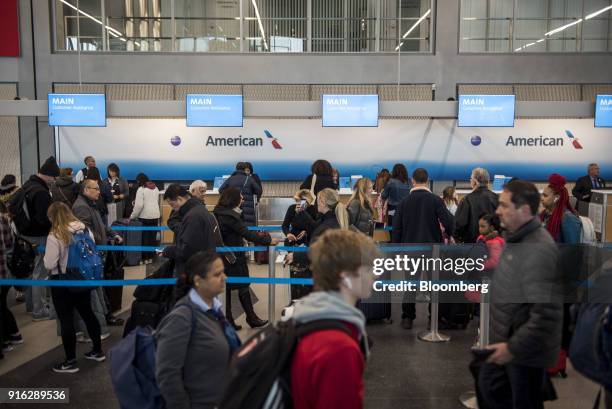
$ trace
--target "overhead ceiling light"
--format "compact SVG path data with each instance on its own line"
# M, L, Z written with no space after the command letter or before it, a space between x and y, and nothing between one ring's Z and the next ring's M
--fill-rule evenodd
M426 17L430 14L431 10L432 9L428 9L415 23L414 25L410 27L402 37L402 39L405 39L415 28L419 26ZM397 51L400 49L403 44L403 42L399 42L401 43L394 49Z
M415 28L419 26L424 19L430 14L431 10L432 9L428 9L415 23L402 37L402 38L406 38Z
M607 11L612 9L612 5L609 6L597 11L590 14L585 17L585 20L588 20L597 16Z
M265 38L265 34L262 22L256 1L257 0L251 0L252 3L254 7L258 24L264 44L266 51L268 50L268 46Z
M517 52L521 50L522 50L523 47L520 47L516 49L513 51Z
M470 21L477 20L477 18L475 17L464 17L463 20L466 21Z
M553 30L546 33L545 32L545 36L550 36L564 30L581 22L582 22L582 18L567 24L563 26L561 26Z
M545 41L545 38L544 38L537 40L536 43L539 43Z
M104 25L103 22L87 13L68 2L64 0L60 0L62 3L70 7L79 13L88 18L92 20L106 28L109 32L110 34L116 38L124 35L119 31L107 25Z

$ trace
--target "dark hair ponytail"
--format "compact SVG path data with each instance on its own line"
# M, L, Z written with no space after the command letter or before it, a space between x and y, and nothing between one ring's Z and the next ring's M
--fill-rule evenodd
M196 275L205 279L214 261L220 257L217 253L209 251L200 251L191 256L185 265L184 271L180 272L178 275L175 291L175 299L177 300L188 294L189 290L193 287L194 279Z

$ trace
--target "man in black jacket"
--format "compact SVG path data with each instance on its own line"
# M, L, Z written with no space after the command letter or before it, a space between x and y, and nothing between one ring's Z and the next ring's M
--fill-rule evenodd
M51 227L51 223L47 215L48 209L52 202L49 187L59 175L59 168L54 157L49 157L43 164L37 174L30 177L20 190L25 195L24 199L29 221L26 226L17 226L20 235L36 247L46 245L46 239ZM46 287L37 286L28 288L26 295L27 307L32 308L33 320L37 321L51 319L51 306ZM45 280L49 272L44 268L43 257L44 253L37 252L32 278L36 280ZM11 213L15 214L16 210L12 204L19 204L15 201L20 193L18 190L13 196L9 206Z
M203 204L198 200L192 197L186 189L178 184L172 184L166 190L164 194L164 200L166 200L173 210L178 212L181 222L177 229L175 237L175 244L167 247L163 250L162 254L166 257L175 260L175 273L181 273L189 257L199 251L215 251L216 244L214 230L215 226L211 223L211 215Z
M470 181L473 191L464 197L460 203L455 214L455 237L458 242L469 243L475 243L479 234L479 218L484 214L494 214L498 205L498 198L496 194L489 189L489 174L487 170L483 168L477 168L472 171Z
M578 201L590 202L591 198L591 190L596 189L602 189L606 187L605 181L600 176L600 169L597 163L591 163L588 167L588 174L582 177L578 178L572 191L573 196L575 196Z
M418 167L413 173L412 181L413 187L410 193L399 203L393 220L392 243L443 243L443 238L440 223L444 227L446 234L452 235L454 223L452 214L448 211L442 199L430 191L428 187L429 182L427 170ZM402 328L411 329L413 321L416 316L416 309L413 300L413 294L407 292L402 305Z
M561 276L558 267L558 250L552 238L541 224L537 214L540 198L538 191L532 183L518 180L508 184L501 195L497 212L503 226L507 230L506 245L494 274L491 286L491 344L486 348L494 350L480 370L478 386L480 398L479 406L504 409L543 409L543 399L551 398L542 394L548 381L545 368L553 366L557 361L560 348L563 317Z

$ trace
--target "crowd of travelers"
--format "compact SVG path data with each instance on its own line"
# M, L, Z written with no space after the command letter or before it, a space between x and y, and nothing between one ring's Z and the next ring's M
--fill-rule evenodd
M166 224L173 234L173 243L160 247L159 231L144 229L141 245L159 249L142 253L142 263L148 265L160 256L171 261L171 275L177 278L170 307L153 332L155 357L154 376L150 381L170 408L256 407L257 399L277 399L278 408L285 402L296 408L360 408L364 399L363 373L370 353L366 328L368 313L359 301L371 297L373 260L382 256L373 238L376 232L386 228L389 242L399 244L454 244L479 246L486 255L485 272L491 279L491 340L473 378L480 408L543 408L543 402L556 397L550 378L571 350L572 338L581 337L571 305L553 289L563 281L561 265L579 267L562 247L588 244L589 224L576 208L591 199L592 190L606 187L596 164L589 164L588 175L578 179L572 192L577 201L572 204L564 175L551 174L542 192L530 181L514 179L493 193L488 170L479 167L471 171L469 193L461 198L455 185L444 188L441 196L433 193L431 177L425 168L408 169L401 162L379 172L373 180L364 177L357 181L347 202L339 195L339 173L327 160L317 160L295 194L282 223L282 239L248 229L257 224L256 210L265 188L249 162L237 162L234 173L219 187L219 200L212 210L206 209L206 182L197 179L188 187L175 183L162 187L140 172L132 182L122 177L118 164L108 164L104 178L90 155L73 178L73 168L60 168L52 156L19 188L15 175L5 175L0 186L0 278L14 277L47 280L101 279L109 254L96 249L104 245L123 245L126 237L113 229L118 223L148 227L161 225L160 198L172 208ZM123 326L123 319L113 316L106 287L18 287L0 286L0 358L25 341L21 335L8 300L9 292L25 305L33 320L57 319L66 359L52 367L58 374L79 372L76 345L81 338L93 344L83 358L99 362L107 360L101 342L109 336L108 326ZM238 251L216 252L217 247L241 247L248 243L264 246L308 247L308 251L289 251L285 258L292 278L312 278L314 285L291 285L291 305L283 323L270 323L256 315L249 283L226 283L227 277L250 277L248 253ZM465 307L441 308L440 328L463 329L479 296L467 293ZM232 308L232 291L236 291L250 328L263 328L253 339L242 339ZM407 292L401 307L401 328L411 331L417 312L414 295ZM260 364L256 372L239 370L275 353L285 361L283 367ZM244 385L244 390L229 392L223 385Z

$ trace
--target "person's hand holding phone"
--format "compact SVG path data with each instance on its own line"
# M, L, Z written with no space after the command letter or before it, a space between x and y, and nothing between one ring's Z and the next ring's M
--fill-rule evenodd
M297 240L300 240L306 236L306 231L304 230L300 232L297 237Z
M286 237L289 242L294 242L298 240L295 235L291 234L293 233L288 233Z

